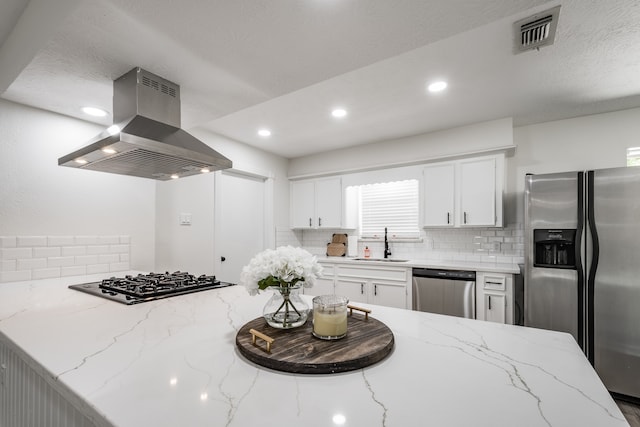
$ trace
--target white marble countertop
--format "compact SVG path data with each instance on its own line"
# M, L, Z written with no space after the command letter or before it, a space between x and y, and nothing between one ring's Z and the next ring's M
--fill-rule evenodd
M359 257L343 257L317 256L318 262L331 263L341 263L365 265L382 265L392 267L416 267L441 269L462 270L511 274L519 274L520 270L517 264L464 261L430 260L407 260L402 262L386 261L374 258L369 260L358 259Z
M242 286L212 290L129 306L68 289L66 285L102 279L95 276L0 284L0 333L11 340L52 378L52 382L82 398L86 410L105 418L98 424L124 427L157 426L327 426L334 425L357 426L628 426L624 418L573 339L567 334L370 305L373 316L387 324L395 334L395 349L384 361L364 369L333 375L296 375L267 370L246 361L235 349L235 333L241 326L260 315L268 294L250 297Z

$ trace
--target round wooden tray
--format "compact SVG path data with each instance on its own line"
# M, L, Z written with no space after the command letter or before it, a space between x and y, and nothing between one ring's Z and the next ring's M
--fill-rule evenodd
M256 318L243 326L236 335L236 344L241 354L251 361L259 365L276 370L293 373L320 374L343 372L359 369L373 364L385 358L394 347L394 336L390 329L383 323L369 316L366 320L364 315L354 313L348 316L348 328L346 337L336 340L323 340L312 336L312 311L307 321L303 326L294 329L284 330L274 328L268 325L263 317ZM260 338L255 339L250 329L274 339L267 352L267 342Z

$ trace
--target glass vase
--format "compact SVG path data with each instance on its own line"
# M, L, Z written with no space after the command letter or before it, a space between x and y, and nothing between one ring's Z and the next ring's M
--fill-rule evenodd
M304 325L307 319L309 312L309 307L305 301L300 297L299 292L302 285L298 283L292 286L270 287L274 292L272 296L267 302L263 310L263 316L268 324L274 328L283 329L289 329L298 327Z

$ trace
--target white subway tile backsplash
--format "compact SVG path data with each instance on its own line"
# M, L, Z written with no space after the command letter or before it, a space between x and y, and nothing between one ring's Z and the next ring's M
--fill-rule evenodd
M119 244L120 242L120 236L98 236L98 244L103 245L115 244Z
M17 236L16 241L17 247L38 247L47 246L47 236Z
M53 257L47 258L47 266L50 267L63 267L70 266L74 265L75 260L73 256L61 257L63 256L59 257Z
M17 246L17 241L16 236L0 236L0 248L13 248Z
M61 273L61 268L59 267L55 267L53 268L49 268L37 269L33 270L32 275L32 279L40 279L60 277Z
M74 245L75 241L74 236L48 236L47 239L47 245L50 246L70 246Z
M110 245L109 250L110 253L119 253L117 254L124 253L128 253L129 249L129 245L124 245L118 244L116 245Z
M87 274L92 274L105 273L109 272L109 264L97 264L93 265L87 265L86 268Z
M88 246L86 252L86 254L96 254L94 255L108 254L109 252L109 246L107 245L99 245L95 246Z
M98 255L98 263L104 263L108 264L117 263L120 261L119 256L118 254L106 254L102 255Z
M97 264L98 262L98 255L82 255L80 256L76 256L75 259L75 264L78 265L84 265Z
M0 259L9 260L14 260L21 259L32 258L32 248L0 248Z
M47 267L47 258L32 258L28 259L18 259L17 261L16 270L29 270L45 268Z
M68 267L62 267L60 271L60 275L64 277L65 276L72 276L85 275L86 273L86 266L72 266Z
M111 272L121 271L125 271L130 269L129 264L128 262L117 262L119 263L114 263L110 264L109 268Z
M33 257L36 258L40 258L57 257L61 255L61 248L59 247L35 247L37 248L33 248Z
M17 264L17 260L0 260L0 271L15 271L16 269Z
M61 254L63 257L70 256L76 256L85 255L87 251L87 247L85 246L66 246L61 248Z
M475 228L425 229L421 230L421 242L390 242L391 248L394 257L411 259L454 260L460 260L474 262L506 262L521 263L524 258L524 242L522 224L510 224L502 229L484 228ZM302 246L314 255L323 256L326 252L326 244L331 241L331 234L336 231L326 230L296 230L296 232L287 229L276 228L276 245L280 246L288 244L295 246ZM363 254L365 245L370 247L372 257L383 257L383 242L367 241L358 243L357 254ZM290 237L300 236L297 242Z
M97 245L98 243L98 236L94 236L88 235L86 236L75 236L75 244L77 245L81 245L85 246L90 245Z
M32 276L32 270L23 270L19 271L0 271L0 282L9 282L18 281L31 280Z
M130 238L126 235L111 235L107 236L91 235L81 235L77 236L67 235L37 236L29 235L27 236L0 236L0 282L18 281L76 275L103 273L128 270L130 266Z

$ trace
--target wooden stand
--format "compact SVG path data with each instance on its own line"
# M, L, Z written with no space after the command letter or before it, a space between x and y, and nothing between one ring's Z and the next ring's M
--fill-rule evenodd
M346 337L336 340L324 340L316 338L312 335L312 312L305 325L294 329L283 330L270 327L261 316L244 325L237 333L236 344L241 354L249 360L259 365L276 370L293 373L314 374L322 374L351 371L371 365L385 358L394 347L394 336L390 329L383 323L371 317L358 314L348 315L348 328ZM261 340L256 343L256 338Z

